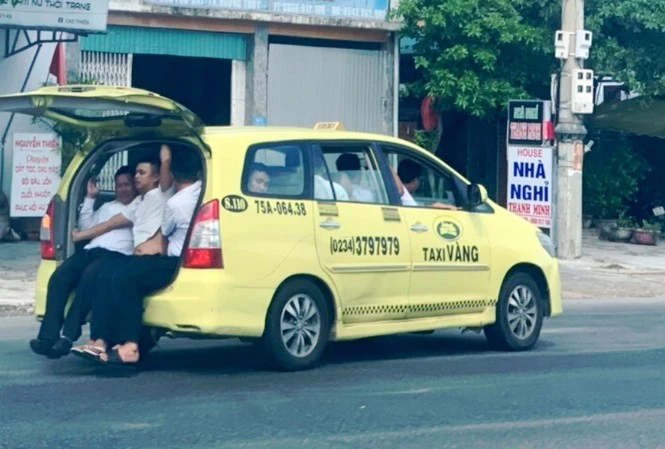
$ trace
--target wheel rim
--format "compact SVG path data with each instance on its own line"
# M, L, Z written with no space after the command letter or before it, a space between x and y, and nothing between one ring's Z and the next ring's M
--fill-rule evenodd
M280 334L284 345L288 352L295 357L302 358L308 356L316 347L320 338L321 328L321 319L319 310L316 304L312 298L306 294L298 294L291 297L286 303L282 311L280 321Z
M536 327L537 319L537 299L531 288L521 285L515 288L510 294L507 307L507 313L508 325L511 332L515 337L521 340L525 340L533 334Z

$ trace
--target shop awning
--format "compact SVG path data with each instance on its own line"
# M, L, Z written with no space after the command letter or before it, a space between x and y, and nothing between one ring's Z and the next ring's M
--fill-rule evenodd
M646 136L665 138L665 97L648 98L644 97L638 97L628 100L604 103L597 107L594 113L587 121L590 126L594 128L617 131Z
M86 36L81 38L81 50L110 53L149 54L240 60L247 60L247 39L245 35L240 34L155 28L118 26L109 26L107 34Z

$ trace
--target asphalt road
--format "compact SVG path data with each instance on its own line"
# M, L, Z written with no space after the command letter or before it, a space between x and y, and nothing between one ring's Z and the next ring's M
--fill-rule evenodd
M532 448L665 448L665 346L662 327L665 322L665 300L566 301L564 317L546 321L539 345L528 353L497 353L489 350L482 335L449 331L428 335L401 336L332 345L319 369L297 373L268 372L251 346L234 340L221 342L162 341L139 376L128 378L110 377L73 356L54 362L31 354L26 343L37 330L33 318L0 318L0 448L27 448L209 449L226 448Z

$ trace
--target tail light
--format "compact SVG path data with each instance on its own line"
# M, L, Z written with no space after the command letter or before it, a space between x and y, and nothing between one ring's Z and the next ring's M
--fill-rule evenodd
M185 254L183 267L187 268L223 268L219 213L219 200L213 200L203 205L198 212L194 221L189 239L184 250Z
M41 252L41 258L47 260L55 260L55 234L53 225L54 221L55 199L52 199L47 208L46 213L42 218L40 230Z

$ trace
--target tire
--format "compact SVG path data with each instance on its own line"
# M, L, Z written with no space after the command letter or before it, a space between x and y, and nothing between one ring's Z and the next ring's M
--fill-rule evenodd
M313 367L321 357L328 341L331 326L326 303L323 293L312 281L298 279L289 282L280 288L273 300L267 314L265 331L261 342L264 349L277 367L286 371L294 371L307 369Z
M491 325L484 327L484 333L489 344L495 349L507 351L523 351L531 349L537 341L541 331L543 319L543 301L542 294L535 280L529 275L525 273L515 273L506 279L501 289L499 300L496 307L496 322ZM509 315L513 315L513 319L509 319Z

